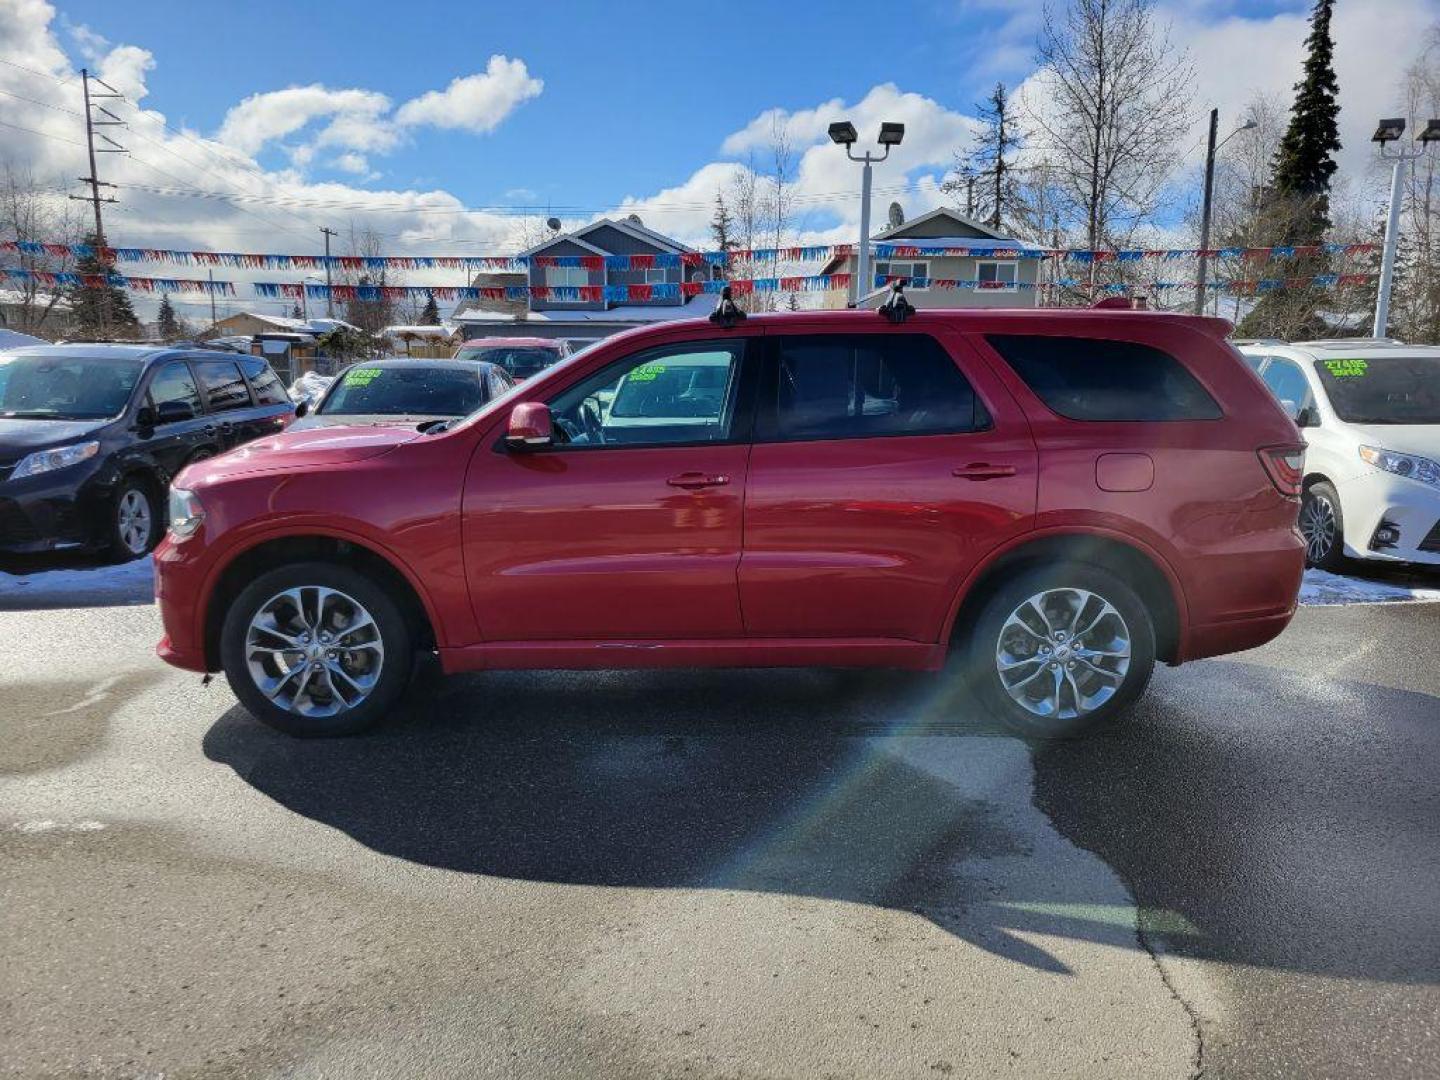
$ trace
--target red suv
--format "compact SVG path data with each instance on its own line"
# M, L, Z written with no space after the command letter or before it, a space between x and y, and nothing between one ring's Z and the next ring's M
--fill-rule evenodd
M1304 454L1298 430L1225 338L1224 321L1156 313L1090 310L922 311L899 321L861 310L686 321L624 333L548 369L463 420L409 427L332 428L281 434L186 468L173 485L170 534L156 554L165 661L196 672L223 669L240 701L259 719L297 736L353 733L382 720L406 690L418 653L433 650L444 670L715 666L837 666L953 670L994 713L1027 735L1070 735L1114 716L1142 693L1157 659L1171 664L1254 647L1278 635L1294 614L1305 549L1295 528Z

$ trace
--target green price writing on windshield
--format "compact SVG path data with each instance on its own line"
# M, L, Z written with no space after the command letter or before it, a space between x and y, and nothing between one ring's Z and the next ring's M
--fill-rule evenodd
M652 363L642 365L634 370L629 377L630 382L646 382L655 380L657 376L665 372L666 368L664 364Z
M1331 376L1338 378L1364 376L1367 371L1367 361L1363 359L1339 359L1322 361Z
M371 369L358 369L347 372L345 376L345 386L366 386L381 374L382 369L373 368Z

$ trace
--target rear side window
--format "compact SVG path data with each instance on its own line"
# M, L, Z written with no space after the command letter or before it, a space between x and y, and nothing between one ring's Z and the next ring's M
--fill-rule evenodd
M775 436L782 440L803 440L961 433L988 427L989 419L972 388L951 357L934 338L921 334L841 334L776 337L777 365Z
M1220 406L1178 359L1158 349L1137 343L1100 339L1030 335L989 335L986 339L1046 406L1063 417L1084 421L1163 421L1212 420L1222 417Z
M206 396L210 411L217 412L249 407L251 403L249 392L236 364L231 362L202 361L193 365Z
M283 385L266 361L260 358L241 361L241 366L250 382L255 394L257 402L262 405L288 404L289 400Z

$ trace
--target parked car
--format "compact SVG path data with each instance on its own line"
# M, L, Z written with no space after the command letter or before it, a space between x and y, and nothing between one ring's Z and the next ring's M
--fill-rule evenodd
M483 361L497 364L505 369L517 383L530 378L572 354L569 344L563 340L534 337L499 337L484 339L467 340L458 347L452 359L459 360Z
M27 553L63 548L107 549L118 558L134 558L149 552L163 533L166 489L172 477L188 464L282 429L294 414L282 386L263 358L229 358L211 351L156 348L152 346L80 344L25 348L0 354L0 552Z
M1306 540L1308 562L1328 570L1341 572L1354 560L1440 565L1440 349L1371 339L1352 339L1294 343L1262 342L1240 344L1240 350L1303 432L1308 447L1299 525Z
M297 408L296 430L328 426L390 424L413 425L465 417L516 385L504 369L492 363L450 360L400 359L355 364L333 381L315 406L303 401Z
M417 651L435 651L443 670L816 665L942 670L953 652L964 687L1022 733L1072 735L1116 716L1140 695L1157 660L1172 664L1254 647L1278 635L1294 614L1305 552L1296 527L1304 449L1296 428L1225 340L1225 321L1157 313L1037 309L920 312L898 324L864 310L680 321L618 334L441 431L397 427L287 432L185 470L172 490L171 532L156 556L165 661L194 672L223 670L241 703L259 719L297 736L359 732L385 717L405 692Z

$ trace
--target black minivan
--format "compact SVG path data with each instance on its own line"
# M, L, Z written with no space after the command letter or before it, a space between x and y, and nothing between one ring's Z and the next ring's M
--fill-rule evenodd
M246 441L283 430L295 413L282 384L263 358L235 356L205 349L109 344L26 347L0 353L0 554L25 554L67 548L106 550L119 559L138 558L155 546L163 532L167 485L188 463L221 453Z

